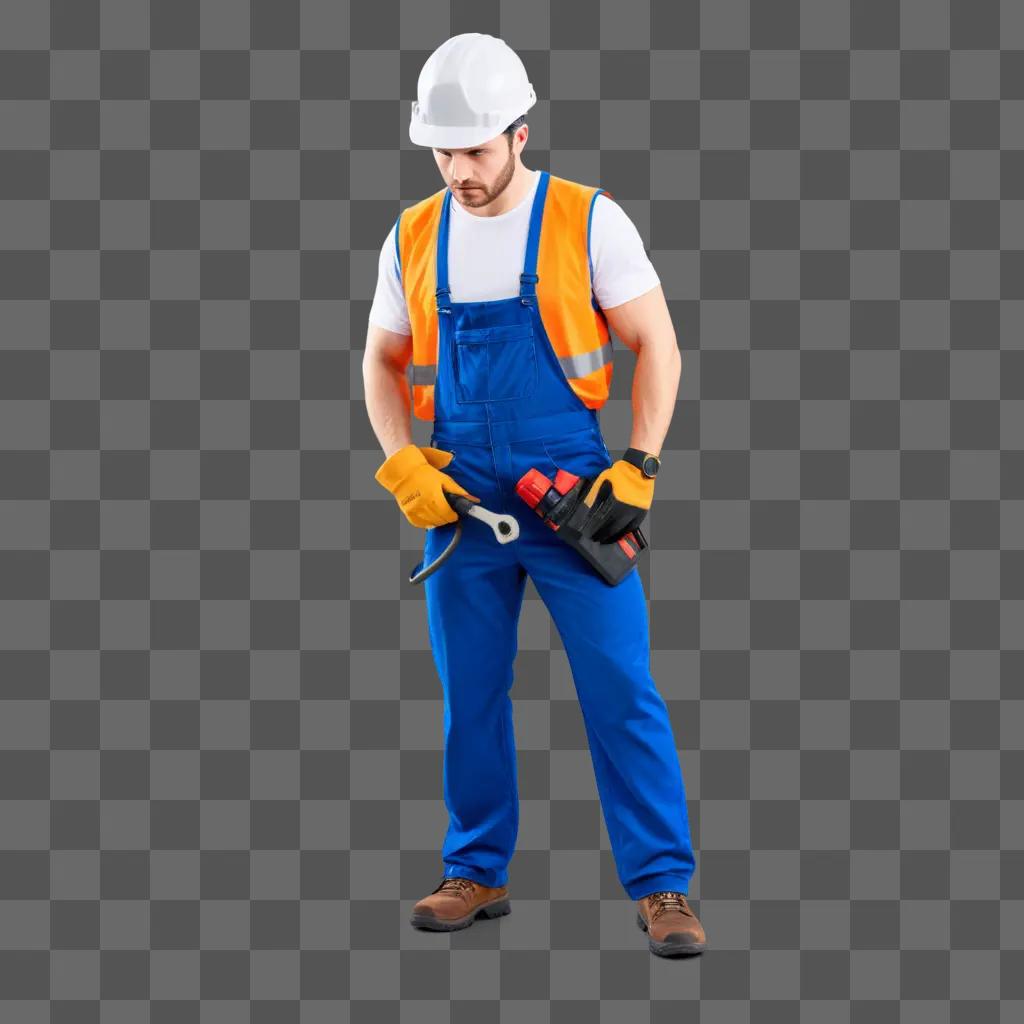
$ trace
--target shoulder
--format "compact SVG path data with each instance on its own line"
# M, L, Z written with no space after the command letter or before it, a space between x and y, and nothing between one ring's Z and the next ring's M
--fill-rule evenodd
M602 191L600 186L584 184L549 173L549 178L545 203L545 217L549 206L563 214L571 221L589 223L595 200Z
M592 225L611 231L629 228L636 230L635 224L620 204L606 193L602 192L595 197L592 219Z
M584 217L589 231L593 229L596 222L604 230L632 224L628 216L608 191L598 185L590 185L550 175L549 191L553 190L560 205L564 207L574 207L580 216Z
M589 228L589 244L593 254L614 258L617 253L638 253L646 249L645 243L637 226L622 206L606 194L596 196Z
M661 282L647 251L642 237L637 227L621 205L602 193L595 202L590 234L593 286L599 303L603 309L609 309L643 294Z

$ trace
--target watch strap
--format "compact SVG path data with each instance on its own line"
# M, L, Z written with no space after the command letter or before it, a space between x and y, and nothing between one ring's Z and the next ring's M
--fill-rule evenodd
M623 460L633 465L643 473L645 461L649 458L655 458L660 466L660 459L652 454L633 447L628 447L622 455Z

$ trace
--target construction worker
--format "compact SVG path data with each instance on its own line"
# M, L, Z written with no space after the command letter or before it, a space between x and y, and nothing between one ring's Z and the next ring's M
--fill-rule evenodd
M528 574L557 626L571 666L617 872L654 954L671 956L703 951L705 932L685 899L695 867L682 774L666 706L651 676L646 597L637 570L611 586L516 495L515 482L533 466L553 479L559 467L593 480L584 499L601 522L595 538L610 543L638 526L651 506L660 450L673 410L680 370L680 353L659 281L635 227L608 192L523 166L520 158L529 134L524 116L537 100L521 59L500 39L468 32L448 39L428 58L421 72L409 130L412 143L430 147L446 187L402 212L382 248L363 368L368 415L386 457L374 478L394 496L409 523L425 529L424 562L432 561L450 543L458 516L443 492L452 492L519 521L520 534L512 543L498 544L489 526L472 516L463 518L460 546L442 568L423 580L431 645L444 693L443 790L450 821L441 853L444 869L441 884L412 908L412 925L445 932L509 912L508 867L517 839L519 812L511 688L521 606ZM605 444L596 413L608 397L613 368L609 326L638 355L630 449L614 460ZM410 412L434 425L429 447L411 443Z

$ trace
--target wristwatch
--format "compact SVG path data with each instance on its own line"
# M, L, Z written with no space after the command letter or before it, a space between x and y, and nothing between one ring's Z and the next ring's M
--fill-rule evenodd
M635 466L648 478L655 477L660 467L660 459L656 455L648 453L636 448L631 447L626 449L622 456L623 460Z

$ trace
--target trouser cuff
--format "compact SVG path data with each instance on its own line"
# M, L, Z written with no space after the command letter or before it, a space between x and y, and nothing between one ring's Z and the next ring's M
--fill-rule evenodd
M625 887L627 892L631 899L638 900L656 891L669 891L680 892L687 896L689 883L689 877L673 874L649 876Z
M476 882L481 885L492 888L497 888L507 885L507 872L500 872L496 870L480 869L458 864L446 864L444 870L444 877L464 877Z

